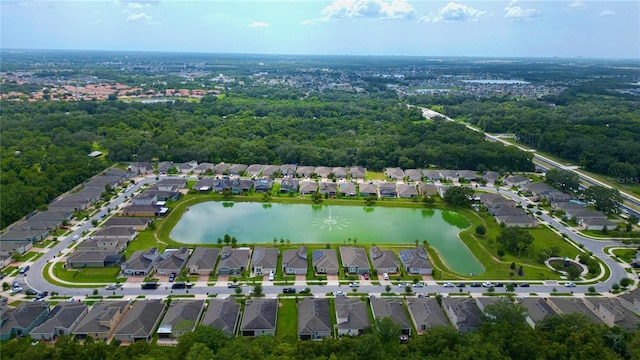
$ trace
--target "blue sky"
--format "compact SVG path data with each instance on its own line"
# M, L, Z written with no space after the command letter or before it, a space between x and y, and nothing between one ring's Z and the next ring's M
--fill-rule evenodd
M307 0L273 1L215 0L187 1L180 0L50 1L0 0L1 48L179 51L243 53L384 55L521 57L525 56L560 57L640 58L640 1L590 1L586 0L522 1L339 0L333 1Z

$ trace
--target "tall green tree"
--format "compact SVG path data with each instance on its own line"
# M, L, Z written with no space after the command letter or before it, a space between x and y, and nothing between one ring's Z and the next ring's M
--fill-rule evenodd
M506 228L501 228L501 232L496 239L497 242L502 245L508 250L514 253L518 253L518 257L520 257L522 252L530 250L533 246L534 238L527 229L519 227L504 227Z
M623 198L618 189L612 188L607 188L599 185L595 185L588 188L583 192L586 200L595 204L596 209L605 213L618 213L620 204L623 202Z

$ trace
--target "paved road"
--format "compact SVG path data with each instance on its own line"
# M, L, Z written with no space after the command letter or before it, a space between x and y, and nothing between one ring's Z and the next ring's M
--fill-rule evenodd
M42 275L44 267L48 262L52 260L71 243L74 235L80 235L91 228L91 220L95 219L99 220L108 213L103 209L78 227L69 235L32 264L26 276L18 276L17 280L25 289L29 288L39 291L55 291L63 295L74 296L92 295L93 289L83 288L67 288L48 283ZM614 282L628 275L622 266L607 256L603 251L603 247L620 245L618 241L588 239L567 229L549 216L543 213L542 219L578 243L583 244L586 249L604 261L611 270L611 277L596 285L596 289L603 293L608 292ZM171 283L162 283L157 290L141 290L139 284L125 283L123 288L115 291L118 296L133 297L142 294L146 295L163 296L170 294L182 294L187 292L200 295L215 294L226 295L235 293L235 289L227 288L225 284L212 287L205 282L195 284L194 288L187 290L171 290ZM269 283L264 285L264 293L269 296L282 293L283 287L294 287L299 290L308 286L314 294L324 294L329 292L340 291L348 292L352 290L346 285L340 286L336 285L314 286L301 285L295 286L273 286ZM562 283L552 282L543 285L533 285L527 288L516 288L516 292L526 295L532 292L539 293L552 293L554 288L561 293L571 291L578 294L587 292L587 285L564 289ZM124 196L135 192L144 184L155 182L155 177L148 177L139 181L132 190L126 193L120 193L108 206L114 209L125 200ZM425 288L415 290L422 293L433 292L449 293L461 290L448 288L431 281ZM358 291L374 294L378 294L385 291L385 282L381 285L361 285ZM508 190L500 190L499 192L522 204L525 209L529 201ZM463 291L478 294L487 291L482 288L472 288L467 286ZM495 187L478 186L478 190L490 192L497 192ZM99 287L100 295L112 295L113 291ZM392 292L401 293L404 287L393 286ZM247 292L252 286L244 286L243 291ZM505 292L504 288L496 288L496 292Z

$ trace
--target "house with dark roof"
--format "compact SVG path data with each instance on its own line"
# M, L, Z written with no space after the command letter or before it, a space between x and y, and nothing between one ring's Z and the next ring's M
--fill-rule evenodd
M111 337L129 309L131 305L129 301L104 301L94 304L88 312L80 321L71 332L77 339L84 339L89 336L97 340L108 341Z
M499 194L483 193L476 196L485 207L485 208L489 209L495 206L502 206L506 205L514 207L518 204L516 202Z
M250 252L251 252L249 248L239 248L235 249L229 246L222 247L220 254L220 258L217 269L217 273L220 275L232 275L239 274L246 270L249 262Z
M370 255L373 266L377 271L379 273L386 273L393 274L399 272L399 263L393 251L391 250L382 250L376 246L370 246Z
M172 161L163 161L158 163L158 173L161 174L166 174L170 171L176 167Z
M62 335L70 335L72 330L78 325L83 317L88 313L88 309L87 305L81 302L61 302L53 308L41 324L33 329L30 333L31 339L38 340L50 341Z
M368 183L363 183L359 184L359 196L362 197L368 197L372 196L374 197L378 197L378 193L376 188L374 184Z
M486 181L488 183L494 183L499 179L500 175L498 172L492 171L486 171L482 173L482 179Z
M402 198L413 198L418 197L418 193L414 184L398 184L397 187L397 192L399 197Z
M639 315L640 315L640 287L633 290L622 295L618 297L620 303L628 309ZM638 256L636 254L636 259Z
M408 169L404 171L404 173L406 178L411 181L422 181L423 171L419 169Z
M406 302L409 314L418 334L422 334L435 326L449 326L451 325L447 317L435 298L429 297L423 298L411 298L406 300Z
M435 184L423 182L419 182L417 187L418 189L418 193L422 196L436 196L438 193L437 187Z
M384 172L385 176L394 180L403 180L404 178L404 172L402 169L398 168L386 168Z
M434 181L439 181L442 177L439 170L423 170L422 172L425 179L425 180Z
M278 174L280 174L280 166L278 165L265 165L263 169L262 170L262 175L264 176L273 177Z
M176 164L177 171L183 174L188 174L192 172L198 165L197 161L193 160L192 161L186 162L182 164Z
M484 313L485 313L488 306L492 306L497 304L501 302L507 302L508 304L512 304L511 300L493 296L494 297L477 297L475 298L478 308Z
M526 297L524 298L518 298L517 301L520 304L526 309L527 313L526 322L533 328L535 328L537 324L552 316L558 315L556 313L543 298L537 297Z
M271 191L271 189L273 185L273 180L268 177L264 177L259 179L254 180L254 191L257 193L263 193Z
M459 170L458 172L457 170L457 175L460 180L475 181L477 178L477 176L475 172L470 170Z
M520 227L535 227L538 225L538 221L531 217L526 215L522 216L508 216L496 217L496 221L500 224L504 223L508 227L513 227L515 226Z
M474 299L470 298L450 297L444 297L442 300L442 307L453 326L457 328L459 332L466 333L470 332L479 328L482 323L482 313Z
M338 190L338 184L333 182L328 182L322 181L321 183L320 181L319 193L326 196L333 197L337 196Z
M332 325L328 298L322 298L303 297L303 299L298 302L298 337L302 340L318 340L331 337L332 331Z
M400 326L402 335L411 335L411 325L401 299L383 298L372 298L370 301L373 317L378 321L384 318L389 318L396 324Z
M279 252L277 248L269 247L255 247L253 251L251 265L251 273L255 276L263 275L268 274L271 272L276 273L278 260Z
M132 228L138 231L142 231L146 230L149 224L153 222L153 218L131 217L110 217L104 224L104 228L113 227L119 227Z
M295 164L284 164L280 166L280 171L283 176L295 176L297 172L296 171L298 166Z
M328 178L331 172L331 168L330 168L323 166L319 166L314 169L313 173L322 178Z
M124 276L146 276L150 274L156 262L160 255L157 247L153 247L146 250L140 250L133 253L121 266L121 271Z
M129 171L131 172L139 175L144 174L150 174L154 172L154 169L150 162L132 162L128 168Z
M417 246L413 249L407 250L399 250L399 256L405 270L408 274L417 275L431 275L433 272L433 267L429 260L428 254L423 246Z
M315 193L318 189L318 183L313 181L303 181L301 182L300 183L300 194L307 195L309 195Z
M9 241L19 241L38 242L45 239L49 234L49 230L9 230L4 233L0 234L0 242Z
M197 324L203 309L204 300L188 300L182 299L176 300L174 299L169 305L167 310L158 328L157 333L159 338L177 338L187 332L195 330Z
M265 165L257 164L253 164L249 166L248 166L246 170L247 175L251 176L252 177L258 177L262 173L264 166Z
M122 209L122 216L130 216L151 217L158 216L166 214L167 210L163 211L163 207L152 205L134 205L132 204Z
M439 173L441 177L441 179L445 179L446 180L451 181L458 178L457 172L453 170L443 169L444 170L439 170Z
M334 275L338 275L339 265L337 254L335 249L318 249L312 251L312 265L315 273L318 274Z
M186 264L189 274L196 275L208 275L213 274L216 263L218 258L219 252L219 248L214 248L196 247L193 251L189 259Z
M214 164L208 163L204 162L206 163L201 163L199 164L192 170L194 174L203 174L209 172L209 173L213 173Z
M341 196L345 196L354 197L357 195L357 191L355 183L346 181L344 181L339 183L339 193Z
M315 168L316 167L310 166L300 166L296 169L296 173L298 176L305 177L310 177L314 174Z
M121 252L125 251L128 245L128 240L124 240L111 238L103 239L95 239L86 239L79 243L75 250L90 251L112 251Z
M233 164L228 170L230 174L237 175L241 175L245 173L248 167L247 165L243 164Z
M352 274L359 274L370 273L370 267L368 259L366 253L365 249L360 247L339 247L340 254L343 268L345 273Z
M503 178L503 183L509 186L514 187L520 187L524 186L531 181L530 179L522 176L510 176L504 179Z
M118 267L125 261L125 257L117 251L97 250L91 250L87 251L77 250L67 257L66 264L67 268L73 268L78 269L78 268L101 267Z
M9 310L3 310L0 316L0 340L5 341L16 336L26 336L37 326L43 321L45 320L49 312L49 304L44 302L24 302L19 304L16 308Z
M91 201L83 197L75 196L70 196L67 198L63 198L53 202L48 205L48 210L53 211L69 212L73 213L74 212L86 210L90 205Z
M333 173L335 178L344 179L347 177L348 172L346 168L342 167L333 167L331 172Z
M231 185L231 189L234 194L245 194L251 191L254 186L259 183L263 187L268 186L268 181L261 179L258 181L254 181L247 179L234 179ZM257 189L256 187L257 192L263 192L264 188Z
M280 193L288 193L293 194L298 192L299 183L298 179L286 178L281 181L280 189Z
M179 274L186 263L188 259L189 255L189 249L186 247L181 247L178 249L167 249L158 259L155 265L155 270L156 274L161 275L167 275L172 273Z
M579 220L579 225L583 227L586 230L602 230L606 227L608 229L615 229L617 226L617 224L611 221L606 218L585 218Z
M129 179L135 175L131 172L115 168L112 168L105 171L104 175L107 176L111 176L118 177L124 180Z
M119 227L107 227L99 230L92 234L92 238L97 239L115 239L124 240L128 242L134 240L138 233L134 228L130 227Z
M145 299L141 300L136 300L122 320L120 324L117 328L114 334L114 338L124 343L132 343L138 341L145 341L150 342L153 336L154 331L158 325L165 308L164 300L160 299Z
M343 336L347 335L352 336L363 334L365 329L371 325L370 322L367 303L357 298L352 298L344 296L339 296L334 299L337 325L337 332L338 336Z
M358 166L351 166L353 167L349 167L349 175L351 179L356 179L354 180L360 179L364 179L366 174L366 170L364 167Z
M252 300L247 300L240 329L240 334L243 336L250 336L254 337L264 335L268 335L275 336L276 326L277 321L278 303L278 299L250 299Z
M380 197L385 198L396 198L398 195L396 185L395 183L387 182L382 182L378 184L378 188L380 196Z
M585 305L601 319L606 325L611 327L616 326L627 331L633 331L638 329L640 325L640 318L627 308L623 306L618 298L607 298L585 297L584 300Z
M4 241L0 241L0 255L10 257L14 254L18 254L20 255L24 254L33 248L33 242L29 241L6 241L2 240Z
M291 249L283 251L282 262L282 269L284 274L289 275L300 275L307 274L308 268L308 250L306 246L301 246L297 249Z
M213 169L213 172L216 174L222 174L229 173L231 166L230 164L227 164L223 162L216 164Z
M234 297L228 297L225 299L214 298L210 299L201 322L202 325L210 326L222 330L226 335L231 336L235 335L237 330L240 317L240 305Z
M560 315L565 314L576 313L584 315L589 321L599 324L604 324L604 321L593 312L589 308L581 299L576 298L556 297L551 298L543 298L546 302L553 310L555 312Z
M203 178L199 180L198 181L192 188L193 189L200 192L204 193L208 193L209 192L213 189L214 185L214 184L218 182L217 179L210 177L206 177L208 178Z

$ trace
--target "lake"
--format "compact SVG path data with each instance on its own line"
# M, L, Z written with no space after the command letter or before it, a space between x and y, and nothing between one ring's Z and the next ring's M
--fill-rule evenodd
M269 204L246 202L205 202L190 207L183 215L169 235L173 240L187 244L199 244L216 243L218 238L222 238L227 234L236 238L239 244L273 243L273 239L289 239L292 244L307 243L328 243L349 245L348 239L357 238L357 244L388 244L413 245L416 238L421 242L426 239L432 247L436 249L451 270L463 274L480 273L484 271L482 266L471 252L458 237L459 232L469 226L468 220L456 212L427 209L348 206L315 206L303 204Z

